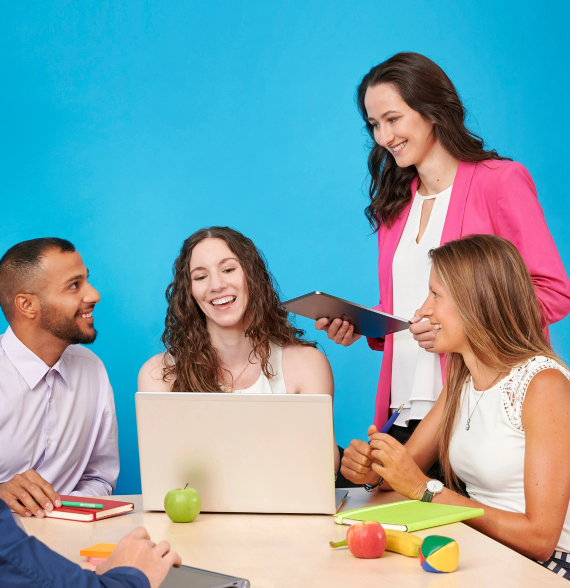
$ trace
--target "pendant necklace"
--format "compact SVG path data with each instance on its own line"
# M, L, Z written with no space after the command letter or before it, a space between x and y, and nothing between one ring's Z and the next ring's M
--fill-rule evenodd
M470 390L469 388L467 392L468 410L468 416L465 427L465 430L468 431L470 430L470 422L473 415L481 399L485 392L489 390L497 381L503 372L500 372L493 382L483 391L482 391L478 400L472 412L470 414L469 404ZM474 389L472 376L471 375L470 382Z
M234 379L232 374L230 370L226 370L229 371L231 376L232 376L232 384L228 386L221 384L220 383L220 387L223 392L232 393L235 391L234 385L244 373L250 363L248 358L248 361L243 369L238 376Z

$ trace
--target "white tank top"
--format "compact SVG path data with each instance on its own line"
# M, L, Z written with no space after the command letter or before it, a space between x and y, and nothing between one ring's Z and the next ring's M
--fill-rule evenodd
M282 347L270 343L270 355L269 362L271 365L271 370L275 375L269 379L261 372L260 376L256 382L249 388L235 390L234 394L287 394L283 373L282 364Z
M432 248L439 247L452 191L452 186L438 194L425 197L416 193L401 237L394 256L392 268L393 282L393 314L402 318L411 319L415 311L421 307L430 291L428 286L431 264L428 253ZM393 353L390 408L395 409L404 404L400 418L396 422L396 426L407 426L410 419L423 419L438 398L442 388L442 378L439 354L428 352L418 345L408 329L393 334ZM425 231L420 242L416 244L424 200L435 199Z
M570 381L570 372L552 359L537 355L512 371L503 379L488 390L479 392L474 389L471 377L465 384L461 393L460 410L454 431L450 440L449 455L451 466L458 477L465 482L469 496L481 504L516 513L525 513L524 475L525 433L521 420L522 408L528 386L535 375L545 369L558 369ZM570 507L567 512L557 550L570 552ZM466 431L468 415L467 396L469 397L470 424Z

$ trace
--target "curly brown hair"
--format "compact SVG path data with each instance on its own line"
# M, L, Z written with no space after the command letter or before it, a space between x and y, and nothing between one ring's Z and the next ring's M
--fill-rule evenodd
M306 345L316 347L315 343L302 339L304 331L293 326L288 319L288 313L281 307L278 284L268 269L265 257L249 238L231 228L215 226L201 229L186 239L173 266L173 280L165 292L168 305L162 341L173 362L163 368L162 375L165 382L174 378L171 391L221 392L220 373L223 368L219 365L217 351L212 345L206 326L205 315L192 296L190 269L190 260L194 247L203 240L210 238L222 239L236 256L244 271L249 295L249 300L245 315L250 322L244 335L252 340L252 351L250 356L259 358L263 375L270 378L274 376L270 362L270 342L278 346L295 345Z

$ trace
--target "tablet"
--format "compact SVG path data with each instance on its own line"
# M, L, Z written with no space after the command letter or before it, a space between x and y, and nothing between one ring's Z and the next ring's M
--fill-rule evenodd
M322 318L328 318L330 322L338 317L354 325L354 333L364 335L371 338L381 338L396 332L408 329L411 323L407 320L336 297L319 291L315 291L282 303L282 307L288 312L315 320Z
M165 580L161 585L161 588L250 588L250 583L248 580L183 565L179 568L171 568Z

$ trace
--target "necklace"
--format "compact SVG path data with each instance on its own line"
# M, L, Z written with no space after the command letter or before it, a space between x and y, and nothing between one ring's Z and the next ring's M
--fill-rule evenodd
M234 385L239 379L243 374L247 368L250 364L249 359L245 366L237 377L234 379L232 374L230 370L228 370L230 374L232 377L232 383L230 386L226 386L222 384L220 385L221 389L223 392L232 393L235 391Z
M489 390L497 381L503 372L500 372L493 382L484 390L482 391L478 400L472 412L470 414L469 403L470 392L469 388L467 392L468 410L468 416L465 427L465 431L469 431L470 427L470 422L473 415L479 403L485 392ZM473 379L471 375L470 382L472 386L473 383Z

